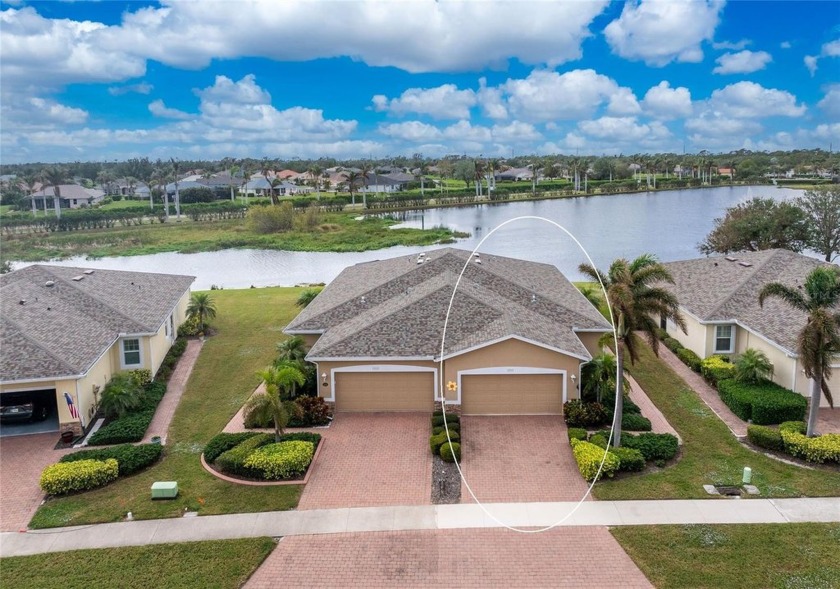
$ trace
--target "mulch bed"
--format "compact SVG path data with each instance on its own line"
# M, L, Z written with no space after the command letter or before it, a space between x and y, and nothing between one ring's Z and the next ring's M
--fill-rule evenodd
M461 495L461 479L457 467L454 463L448 463L444 461L438 456L433 456L432 473L431 502L434 504L453 504L460 503Z

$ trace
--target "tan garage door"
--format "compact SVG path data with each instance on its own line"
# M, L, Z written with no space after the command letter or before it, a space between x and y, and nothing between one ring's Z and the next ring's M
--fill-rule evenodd
M350 412L401 411L432 411L434 404L434 372L383 372L346 373L337 372L336 377L335 390L336 410Z
M498 375L463 375L462 380L462 410L463 414L486 415L499 414L503 415L520 414L562 414L562 375L554 374L512 375L500 374Z

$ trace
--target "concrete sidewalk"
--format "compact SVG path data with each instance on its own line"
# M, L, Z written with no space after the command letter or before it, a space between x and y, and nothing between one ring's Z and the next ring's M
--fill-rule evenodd
M289 536L382 531L499 528L505 525L530 528L550 526L564 519L561 526L609 526L675 524L727 524L817 522L840 522L840 498L801 498L797 499L732 499L633 501L586 501L569 517L578 504L574 502L544 503L502 503L485 505L487 510L497 521L476 504L355 508L253 513L139 521L61 528L50 530L0 534L0 557L5 557L85 549L266 536Z

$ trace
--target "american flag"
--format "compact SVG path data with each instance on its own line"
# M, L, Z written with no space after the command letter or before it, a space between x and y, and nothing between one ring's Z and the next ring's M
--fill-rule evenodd
M73 418L78 419L79 415L78 411L74 403L72 398L68 392L63 393L70 413Z

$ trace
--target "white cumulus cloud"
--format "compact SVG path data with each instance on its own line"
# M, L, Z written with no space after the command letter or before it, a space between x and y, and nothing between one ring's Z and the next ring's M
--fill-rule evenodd
M470 110L477 102L476 93L472 90L459 90L455 84L445 84L438 87L425 89L421 88L411 88L406 90L398 97L389 99L383 95L377 95L372 98L375 111L386 112L396 115L415 114L427 115L437 119L468 119L470 115Z
M673 61L697 63L703 60L702 42L713 40L715 30L720 20L720 15L726 0L629 0L625 5L619 18L611 22L603 32L614 53L626 59L643 61L650 66L662 67Z
M714 91L707 104L711 110L721 112L727 116L741 118L758 118L774 116L797 117L804 115L806 111L806 106L797 104L795 96L789 92L782 90L766 88L754 82L742 81Z
M840 120L840 84L833 84L827 88L825 95L818 103L818 106L827 114Z
M154 115L161 118L178 119L182 120L192 118L189 113L176 109L167 107L162 99L156 99L148 105L148 110Z
M689 89L684 87L671 88L669 82L664 81L649 89L644 96L643 103L645 113L652 117L665 120L686 117L691 115L693 110L691 96Z
M737 53L727 53L721 56L716 59L717 67L713 68L713 73L718 74L728 74L751 73L763 69L772 61L772 57L768 52L762 51L753 52L749 50L745 50Z

